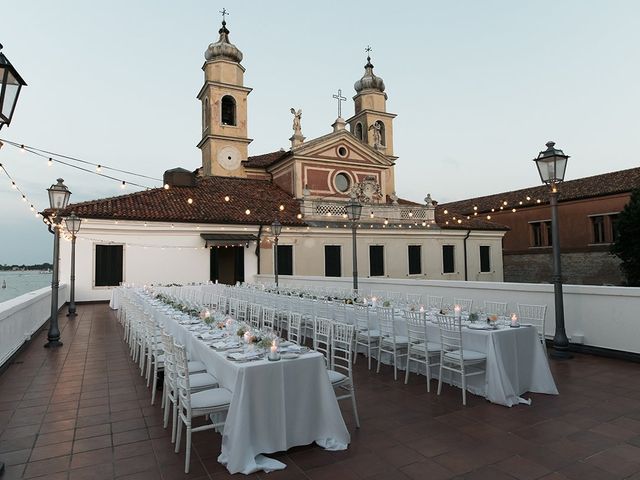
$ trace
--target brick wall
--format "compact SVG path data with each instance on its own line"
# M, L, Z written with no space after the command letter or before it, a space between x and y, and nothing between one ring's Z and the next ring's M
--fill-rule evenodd
M623 285L624 278L619 268L620 260L606 252L585 252L563 253L561 257L562 265L563 283L581 285ZM504 254L504 282L533 283L550 283L553 270L552 256L550 251L549 253L526 254Z

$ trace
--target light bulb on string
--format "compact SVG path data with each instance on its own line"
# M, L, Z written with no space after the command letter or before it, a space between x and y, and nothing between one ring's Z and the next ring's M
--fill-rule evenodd
M228 195L224 197L224 199L227 203L230 199L230 198Z
M121 184L121 189L125 189L126 185L126 182L123 180Z
M96 167L96 171L97 173L101 173L102 169L101 165L97 165Z
M12 189L17 190L17 186L15 182L16 181L12 181Z
M251 212L250 209L246 209L245 212L246 215L250 215Z
M23 193L22 196L22 201L25 202L27 201L27 199L25 195Z
M193 199L192 198L188 198L188 201L187 199L188 204L192 204L193 203Z
M25 148L24 144L21 144L20 147L20 152L23 153L26 151Z
M165 183L163 187L165 190L168 190L170 187L168 183Z
M49 167L51 167L53 165L53 161L52 158L48 158L47 165Z
M284 211L285 208L284 205L281 204L279 207L280 212L281 211Z

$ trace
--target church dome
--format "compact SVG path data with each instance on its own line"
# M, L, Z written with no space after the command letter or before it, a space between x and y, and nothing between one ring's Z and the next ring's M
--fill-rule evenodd
M365 72L362 78L355 82L354 89L359 93L365 90L374 89L384 93L385 87L383 79L377 76L373 72L374 67L370 60L372 59L368 55L367 59L367 63L365 66Z
M222 26L219 31L220 36L218 41L209 45L209 46L205 52L205 60L210 61L221 59L228 60L239 63L243 60L243 53L234 45L229 40L229 31L226 27L226 21L222 20Z

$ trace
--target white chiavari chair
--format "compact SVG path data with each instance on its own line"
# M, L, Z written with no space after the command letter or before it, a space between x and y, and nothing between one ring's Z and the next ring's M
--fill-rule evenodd
M355 339L355 348L356 354L353 359L355 365L357 358L357 351L359 346L364 347L366 351L369 371L371 369L372 357L372 349L377 348L381 336L376 315L371 313L367 305L354 305L354 313Z
M313 344L313 349L323 354L325 358L325 362L327 366L331 366L330 359L330 354L331 334L332 322L330 318L315 317L314 321Z
M437 309L438 311L442 309L443 297L441 296L435 296L427 295L426 299L425 306L428 309Z
M354 331L354 325L339 323L334 323L331 328L331 360L328 375L334 389L338 389L346 392L336 396L337 400L351 399L357 429L360 427L359 417L358 415L352 369L352 363Z
M499 317L507 317L507 304L508 303L504 302L484 301L484 313L491 315L496 315Z
M472 309L473 303L473 299L455 298L453 299L454 305L460 306L461 311L464 312L470 313Z
M289 312L288 317L287 340L296 344L301 345L301 324L302 318L300 313L294 312Z
M405 313L405 317L407 325L408 349L407 364L405 375L405 384L408 384L411 362L424 366L426 372L427 392L430 392L431 368L440 364L437 361L433 364L432 357L439 355L442 347L439 342L430 341L428 336L426 314L425 312L407 310Z
M395 309L392 307L378 307L376 311L381 337L378 347L378 363L376 373L380 372L381 359L383 352L392 355L393 360L394 380L397 380L397 376L398 360L407 356L408 337L397 334L395 322Z
M249 306L249 323L253 329L260 329L260 322L262 314L262 310L261 305L252 302Z
M466 377L471 376L485 374L486 358L486 354L464 348L462 339L461 320L459 316L447 315L442 315L438 314L437 317L440 331L441 345L442 345L439 370L438 394L440 396L443 379L444 370L453 373L458 373L461 377L461 384L463 404L466 406Z
M261 328L269 329L273 331L275 328L275 309L272 307L264 307L262 310Z
M177 428L175 452L178 453L180 449L181 434L183 423L186 429L186 442L185 473L189 473L192 433L224 426L224 421L220 420L229 409L231 398L231 392L224 388L211 388L195 393L191 392L191 378L189 374L186 357L186 352L183 346L174 344L174 351L176 370L176 380L178 391L178 424ZM213 423L207 423L198 427L192 427L192 417L210 417L214 415L217 421Z
M547 347L546 344L545 328L546 324L546 315L547 305L537 305L517 304L518 314L518 321L522 324L531 324L536 328L541 342L546 352Z

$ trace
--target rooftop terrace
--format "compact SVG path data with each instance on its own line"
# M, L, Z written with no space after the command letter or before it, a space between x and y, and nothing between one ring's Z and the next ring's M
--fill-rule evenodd
M253 474L249 478L288 479L446 479L450 478L471 479L640 479L640 369L637 364L578 354L573 360L550 364L560 392L560 396L530 395L534 405L505 408L470 395L468 407L462 407L459 389L443 386L443 396L425 392L424 378L412 374L409 386L394 380L388 365L378 374L367 370L365 360L356 363L355 378L362 429L355 430L349 404L344 402L344 417L353 438L348 451L330 452L315 446L300 447L275 455L289 466L281 472ZM223 479L231 476L217 461L221 436L211 431L195 433L190 475L184 475L184 447L179 455L173 452L169 433L162 428L160 406L150 406L149 392L122 339L121 327L106 304L79 305L77 319L70 321L61 313L60 320L64 346L57 350L43 349L47 332L40 333L0 376L0 460L7 464L3 480L40 477L50 480L69 479Z

